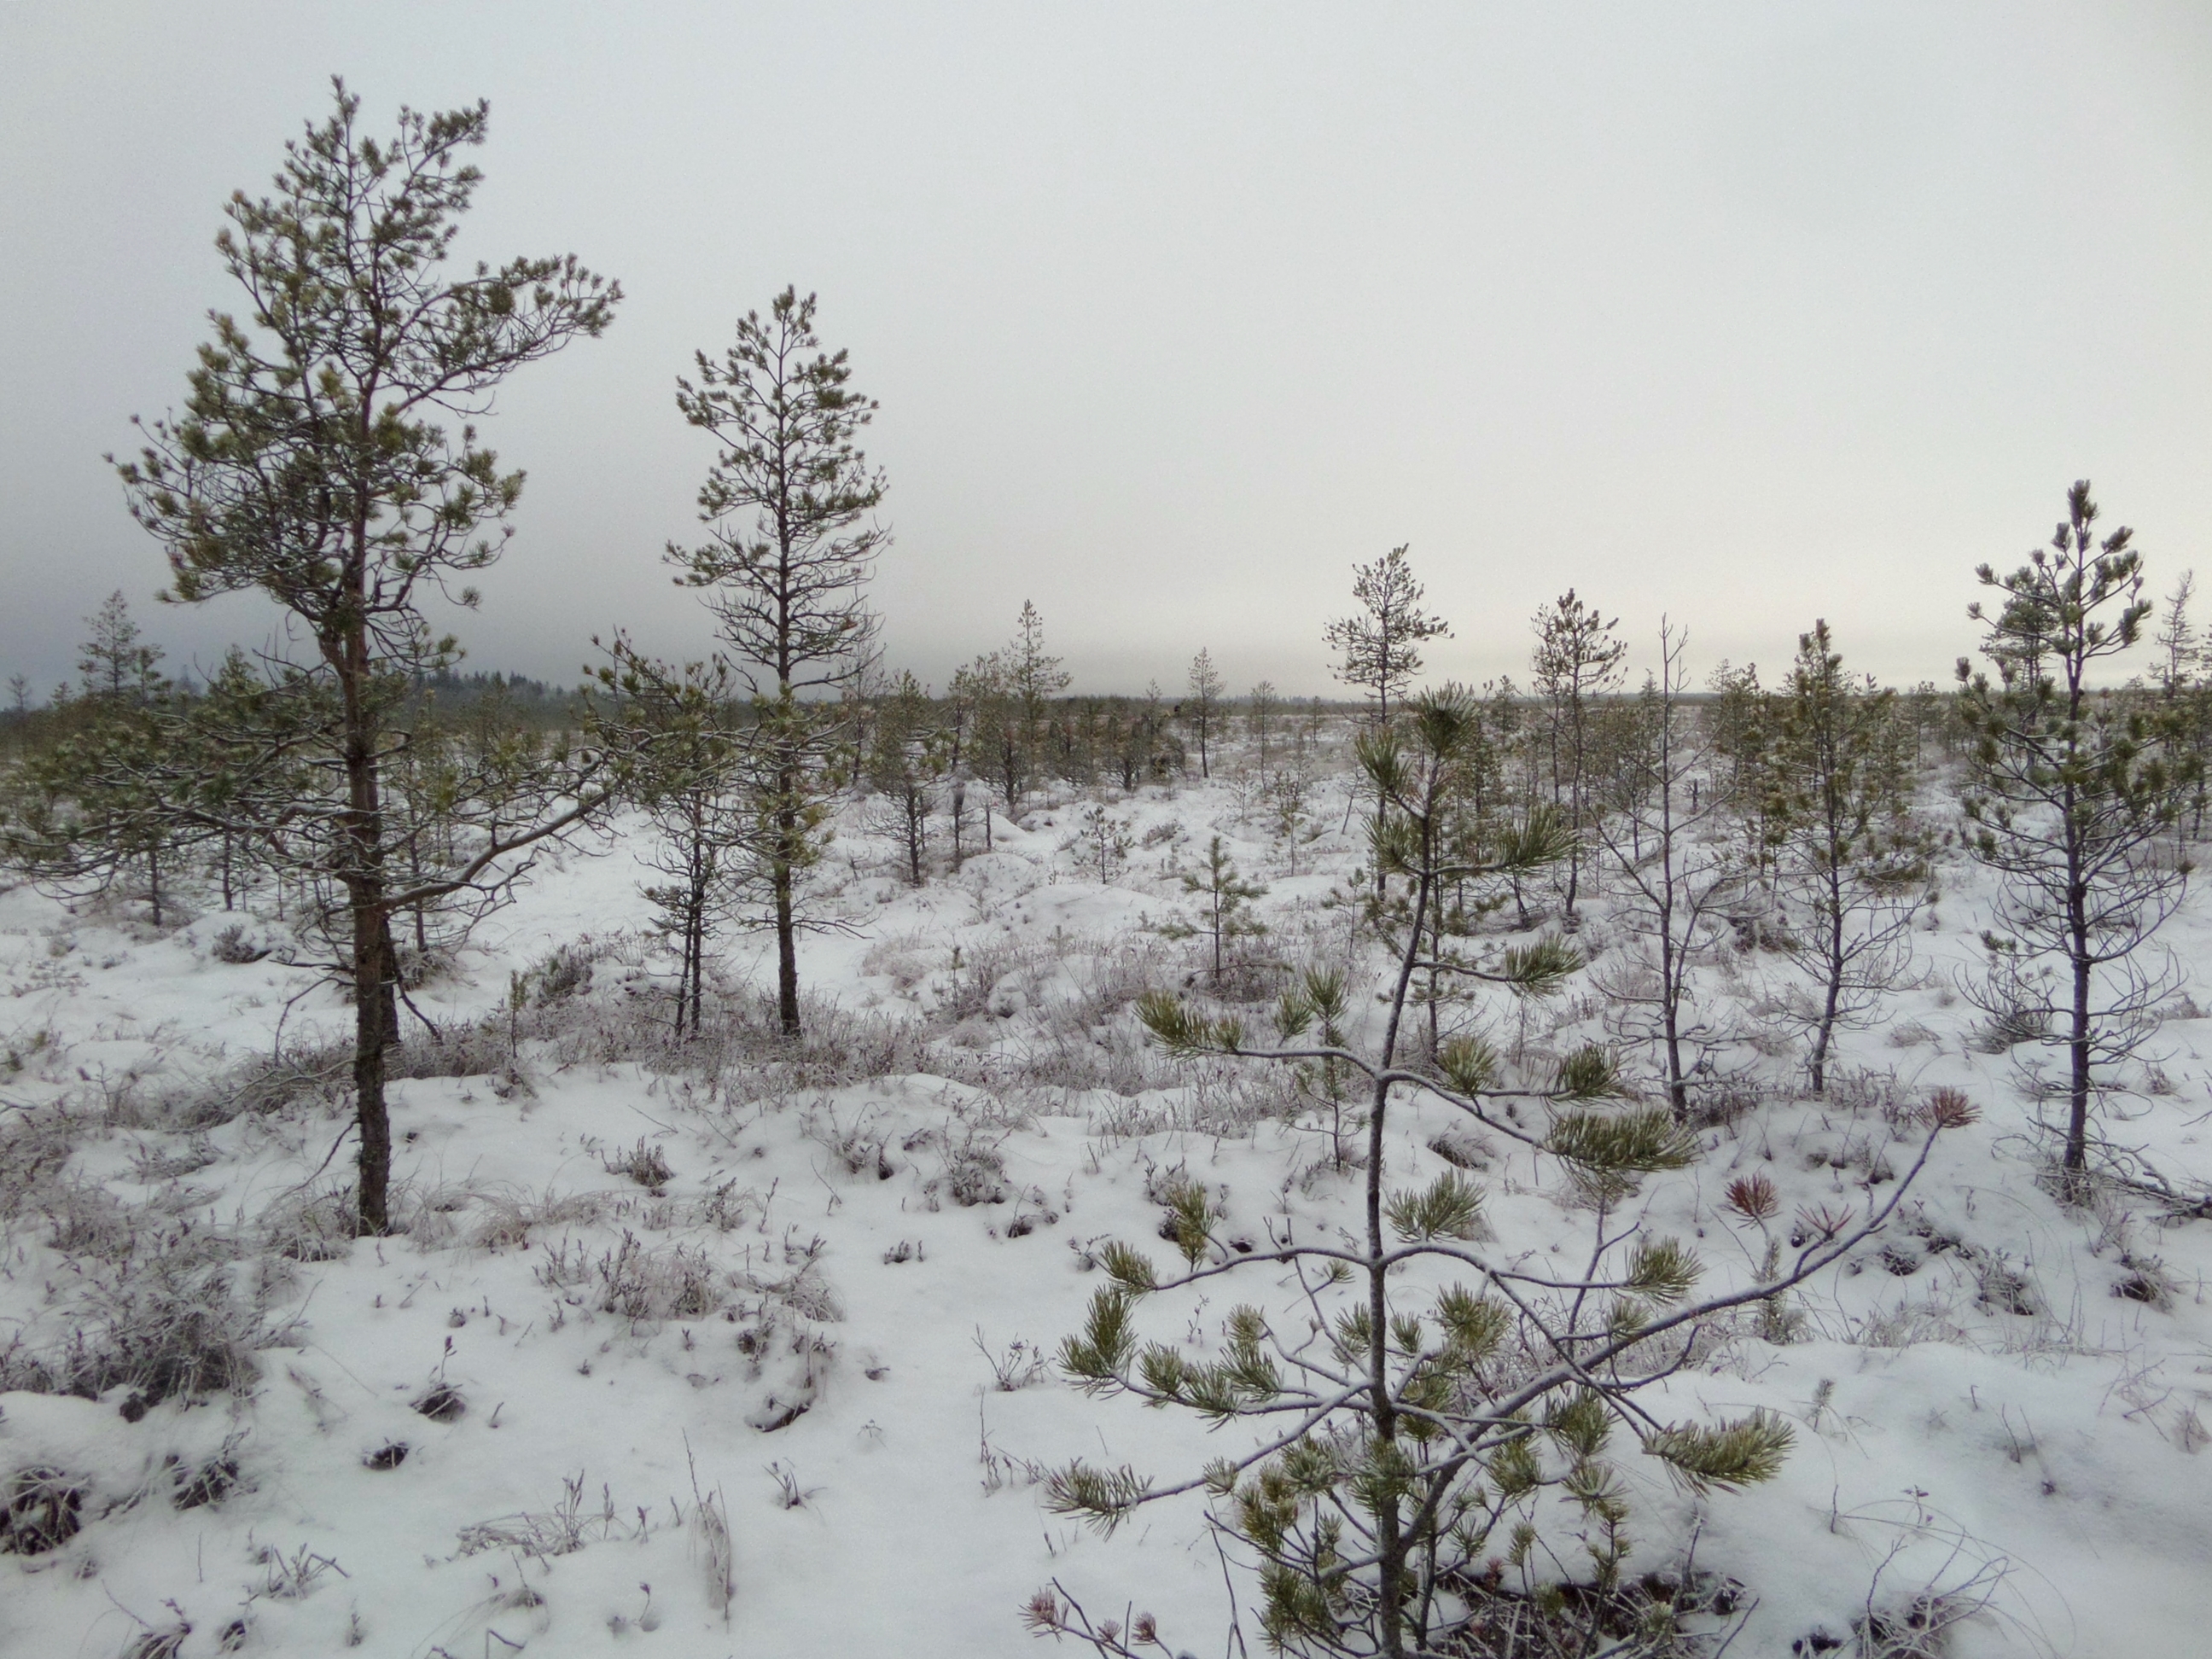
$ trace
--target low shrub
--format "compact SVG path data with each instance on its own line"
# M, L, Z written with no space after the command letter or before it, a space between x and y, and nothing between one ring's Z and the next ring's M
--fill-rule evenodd
M34 1467L20 1470L8 1481L4 1504L0 1506L0 1553L30 1555L43 1554L70 1540L80 1529L87 1484L50 1468Z

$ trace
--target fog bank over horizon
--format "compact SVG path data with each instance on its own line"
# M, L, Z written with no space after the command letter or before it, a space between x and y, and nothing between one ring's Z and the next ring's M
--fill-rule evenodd
M1350 607L1351 569L1401 543L1455 635L1427 650L1431 678L1527 678L1531 614L1571 586L1620 623L1640 680L1662 615L1687 628L1698 679L1723 659L1780 676L1802 632L1825 616L1849 665L1895 684L1939 683L1976 643L1974 566L2011 567L2048 536L2075 477L2094 479L2107 525L2134 525L2155 595L2212 548L2212 12L2171 0L2032 11L1992 4L1383 9L672 4L633 16L580 6L94 3L0 16L0 553L12 601L0 617L0 674L69 678L85 616L118 587L174 668L268 639L274 613L252 598L156 609L163 568L100 455L134 447L130 418L179 406L209 309L240 310L210 246L232 190L258 193L342 72L378 134L398 107L492 104L483 185L455 249L460 261L571 250L628 292L612 329L513 378L485 431L531 478L479 614L454 621L475 668L569 683L615 629L672 658L711 649L708 613L670 581L660 548L690 537L710 443L676 414L673 380L788 282L820 295L819 328L882 408L865 444L889 476L891 544L874 587L890 662L933 682L1005 640L1030 599L1082 692L1179 691L1192 653L1207 647L1231 688L1339 696L1320 632Z

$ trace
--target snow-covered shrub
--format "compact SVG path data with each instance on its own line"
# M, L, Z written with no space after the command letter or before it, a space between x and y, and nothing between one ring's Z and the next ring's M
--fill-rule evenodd
M433 1031L416 1027L404 1043L386 1049L386 1075L389 1079L492 1077L521 1086L525 1080L514 1058L514 1042L496 1017L467 1025Z
M667 1319L694 1321L708 1317L722 1307L727 1293L727 1279L717 1272L703 1251L678 1244L662 1251L649 1249L626 1232L621 1245L601 1263L602 1310L635 1321Z
M189 1249L155 1249L127 1270L92 1283L68 1306L68 1333L44 1346L27 1335L0 1356L0 1389L97 1398L112 1389L128 1389L127 1415L173 1397L191 1399L248 1388L260 1375L257 1353L279 1340L283 1332L271 1328L259 1298L241 1294L228 1264L209 1265Z
M1449 1127L1427 1140L1428 1148L1448 1163L1461 1169L1477 1172L1489 1170L1496 1158L1495 1148L1487 1139L1468 1127L1455 1125Z
M354 1199L349 1189L334 1188L318 1192L299 1194L275 1205L260 1218L260 1230L268 1247L282 1256L296 1261L316 1262L341 1259L347 1255L358 1231Z
M696 1495L694 1516L703 1547L703 1568L709 1606L728 1623L735 1589L733 1541L720 1492Z
M725 1306L736 1287L730 1275L715 1267L702 1249L678 1244L663 1248L648 1247L626 1229L620 1242L594 1255L588 1246L566 1237L557 1245L547 1245L536 1276L547 1288L582 1293L571 1300L587 1300L599 1310L637 1322L673 1320L690 1322L708 1318Z
M466 1399L461 1389L449 1382L441 1380L436 1382L410 1402L410 1408L427 1419L442 1424L449 1424L459 1420L467 1413Z
M2041 1042L2050 1033L2051 1021L2047 1011L2021 1000L1994 1000L1976 1030L1972 1044L1984 1054L2001 1054L2018 1046Z
M4 1499L0 1499L0 1553L30 1555L45 1553L68 1541L82 1528L82 1511L88 1484L50 1468L34 1466L15 1472L5 1483Z
M602 1160L609 1173L624 1176L642 1187L656 1190L665 1186L675 1175L661 1146L641 1137L632 1148Z
M550 1190L540 1199L501 1194L480 1194L477 1202L483 1215L470 1241L477 1248L494 1251L527 1245L533 1227L588 1224L599 1219L605 1202L595 1194L556 1194Z
M425 948L404 940L397 942L392 971L400 987L408 990L418 989L453 974L458 967L458 953L454 950L434 943Z
M1181 1082L1131 1029L1118 1026L1097 1036L1074 1030L1048 1030L1034 1036L1025 1032L1018 1042L960 1066L951 1054L939 1063L961 1077L1018 1098L1042 1090L1064 1095L1101 1091L1118 1096L1134 1096L1150 1090L1176 1087Z
M1004 1006L1011 989L1019 988L1029 1001L1030 988L1056 968L1049 950L1038 943L988 940L971 945L956 946L948 962L945 987L932 1012L944 1024L956 1024L983 1014L995 1012L994 998Z
M215 1455L192 1464L172 1455L168 1464L172 1483L170 1504L178 1511L220 1504L233 1492L246 1486L237 1452L244 1436L242 1431L229 1437Z
M852 1012L823 998L802 999L803 1034L795 1040L781 1033L773 1001L744 988L711 983L697 1034L679 1037L673 1031L668 996L648 983L599 975L590 988L552 1004L500 1012L483 1023L499 1037L502 1060L507 1039L543 1045L542 1056L552 1067L635 1063L662 1074L705 1079L732 1098L755 1098L840 1087L867 1079L926 1069L927 1034L908 1018Z
M908 992L942 966L943 951L938 937L929 930L916 927L896 931L871 931L871 943L860 963L860 972L865 977L887 976L900 992Z
M217 961L230 965L245 965L262 960L270 954L268 947L251 937L246 922L235 921L222 927L209 943L210 954Z
M1132 933L1113 938L1079 940L1064 956L1073 985L1072 994L1050 1005L1051 1024L1087 1032L1129 1013L1144 994L1159 981L1167 952L1157 935Z
M205 1136L195 1135L180 1148L141 1142L132 1157L132 1177L142 1184L150 1185L173 1181L204 1170L220 1161L220 1155Z
M805 1131L809 1138L832 1153L849 1175L888 1181L896 1171L888 1152L889 1133L877 1126L866 1110L850 1125L841 1123L834 1109L826 1100L817 1102L807 1115Z
M933 1194L940 1190L962 1207L1004 1203L1010 1194L1004 1158L995 1146L981 1139L971 1130L959 1140L945 1146L945 1165L942 1174L924 1185L925 1193Z
M143 1630L122 1650L121 1659L177 1659L187 1638L191 1634L192 1627L188 1622L178 1621Z
M1018 1337L1002 1350L987 1343L979 1327L974 1342L994 1375L994 1388L1000 1392L1018 1392L1048 1380L1051 1367L1051 1356L1044 1346Z
M532 969L526 976L532 1001L541 1008L583 994L592 987L596 963L607 955L608 945L587 938L556 947Z
M48 1243L64 1256L112 1262L126 1260L138 1249L143 1217L125 1206L104 1187L72 1181L56 1182L46 1194L46 1205L52 1225Z
M349 1042L326 1044L295 1043L246 1060L216 1076L179 1090L152 1103L132 1121L134 1127L185 1131L216 1127L241 1116L270 1115L304 1102L336 1106L350 1085L354 1049Z
M0 1121L0 1220L9 1220L39 1200L66 1164L75 1146L78 1126L70 1115L58 1108L9 1115Z
M811 1409L827 1384L839 1346L827 1328L844 1320L844 1310L821 1271L820 1255L825 1242L817 1235L801 1245L787 1234L781 1248L785 1265L793 1270L782 1276L750 1273L738 1276L744 1294L727 1316L737 1326L736 1346L748 1382L767 1385L744 1419L756 1430L770 1433L787 1426Z
M594 1542L634 1535L634 1527L617 1513L609 1488L603 1486L601 1504L597 1509L586 1508L584 1496L585 1475L563 1476L562 1498L545 1510L524 1510L466 1526L459 1529L459 1553L465 1556L489 1550L519 1553L542 1559L574 1553Z

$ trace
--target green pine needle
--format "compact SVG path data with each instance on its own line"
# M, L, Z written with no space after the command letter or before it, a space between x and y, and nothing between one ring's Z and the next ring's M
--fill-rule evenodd
M1117 1388L1137 1348L1132 1316L1133 1296L1119 1287L1105 1286L1094 1292L1084 1331L1064 1340L1060 1358L1061 1369L1086 1392L1097 1393Z
M1463 1286L1454 1284L1438 1297L1434 1311L1454 1349L1468 1359L1482 1359L1496 1351L1512 1326L1513 1311L1500 1301L1471 1292Z
M1500 1073L1500 1060L1494 1048L1479 1037L1466 1036L1448 1039L1437 1050L1437 1064L1452 1086L1461 1093L1473 1097L1495 1087Z
M1564 1114L1553 1123L1546 1139L1546 1149L1571 1164L1595 1172L1632 1176L1686 1167L1696 1160L1700 1148L1694 1133L1674 1123L1666 1108L1656 1107L1622 1113L1583 1112Z
M1080 1516L1105 1536L1110 1536L1150 1490L1152 1481L1126 1465L1113 1470L1100 1469L1078 1460L1048 1476L1045 1504L1054 1513Z
M1423 1192L1402 1191L1390 1195L1385 1210L1392 1227L1401 1241L1411 1243L1444 1238L1472 1240L1482 1236L1482 1192L1457 1170L1446 1172Z
M1591 1044L1570 1054L1559 1062L1551 1093L1569 1100L1588 1101L1618 1097L1625 1091L1613 1057L1603 1049Z
M1553 933L1526 945L1509 947L1503 954L1500 971L1516 994L1525 996L1547 997L1557 994L1584 963L1578 951L1561 936Z
M1156 1271L1149 1257L1133 1247L1119 1241L1113 1241L1105 1245L1099 1253L1098 1261L1116 1285L1132 1293L1143 1293L1157 1288Z
M1638 1242L1632 1253L1626 1286L1634 1294L1663 1305L1675 1304L1687 1295L1702 1273L1702 1266L1696 1255L1674 1237L1664 1237Z
M1776 1415L1757 1410L1746 1419L1717 1425L1672 1425L1644 1437L1644 1450L1661 1459L1694 1492L1702 1494L1715 1487L1733 1491L1771 1479L1779 1470L1794 1441L1794 1431Z

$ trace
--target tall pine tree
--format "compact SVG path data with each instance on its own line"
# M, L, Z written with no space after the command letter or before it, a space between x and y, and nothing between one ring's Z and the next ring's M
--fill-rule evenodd
M226 271L246 294L246 317L216 313L182 415L151 423L139 459L119 465L135 517L165 548L175 599L190 604L255 589L289 612L313 653L296 667L313 698L292 739L321 748L340 784L337 799L295 830L294 848L343 890L343 970L356 1004L355 1083L360 1140L359 1224L367 1233L386 1231L392 1142L385 1097L386 1049L398 1037L392 915L496 877L507 856L570 825L603 802L568 766L556 766L529 799L497 802L458 865L419 884L402 879L385 787L408 682L451 664L455 645L430 633L422 607L426 592L476 601L466 579L499 557L523 485L465 423L455 432L447 419L485 412L509 374L609 325L620 290L566 256L522 258L457 275L447 262L482 174L461 156L485 139L487 105L428 116L402 108L392 136L379 140L358 131L359 100L336 82L333 114L289 144L271 196L234 195L216 246Z
M1977 999L1992 1016L2066 1054L2062 1162L2071 1191L2086 1192L2091 1109L2157 1023L2156 1007L2172 990L2170 969L2146 963L2144 948L2180 901L2190 870L2164 837L2183 811L2197 779L2193 760L2170 751L2154 710L2131 696L2094 686L2091 677L2137 645L2152 609L2130 528L2097 536L2099 513L2086 480L2074 483L2050 544L2007 575L1982 565L1977 579L2002 597L1993 611L1977 603L1969 613L1987 626L1982 650L1996 678L1960 661L1960 717L1972 741L1964 800L1968 850L2000 878L1989 972Z
M767 830L759 882L776 945L778 1022L787 1036L800 1031L797 935L808 927L798 882L820 854L823 798L836 733L814 702L858 684L874 661L877 622L865 604L865 587L890 532L868 521L887 487L854 441L878 406L851 389L848 353L823 351L813 322L817 301L788 287L773 300L767 317L751 311L738 324L735 341L719 361L696 353L697 382L678 378L678 404L688 422L710 434L720 447L696 499L708 538L696 547L668 546L680 583L699 588L715 615L734 671L749 686L759 732L758 813Z

